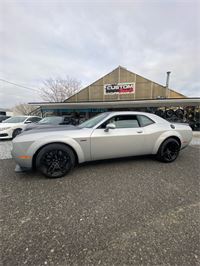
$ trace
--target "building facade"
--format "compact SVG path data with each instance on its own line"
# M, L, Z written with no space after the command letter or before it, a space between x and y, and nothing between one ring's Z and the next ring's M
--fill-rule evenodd
M101 112L120 110L139 110L157 113L159 115L169 120L181 121L185 122L191 120L199 120L199 112L200 98L189 98L180 93L132 72L120 66L115 69L69 98L62 103L31 103L32 105L39 106L43 116L52 115L70 115L79 121L81 121Z

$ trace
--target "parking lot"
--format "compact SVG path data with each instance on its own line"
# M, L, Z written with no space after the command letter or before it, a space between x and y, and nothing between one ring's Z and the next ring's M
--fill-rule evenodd
M61 179L47 179L37 173L24 173L18 174L14 173L15 162L10 157L11 142L7 141L0 142L0 171L1 193L1 257L2 265L93 265L200 265L199 224L200 211L199 194L199 163L200 153L199 138L195 137L191 146L181 152L179 157L174 163L164 164L156 161L151 157L128 158L83 164L75 169L67 176Z

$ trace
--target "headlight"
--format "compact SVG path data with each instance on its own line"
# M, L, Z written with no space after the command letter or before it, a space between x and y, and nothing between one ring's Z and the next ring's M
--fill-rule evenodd
M0 131L7 130L11 128L12 127L2 127L1 129L0 127Z

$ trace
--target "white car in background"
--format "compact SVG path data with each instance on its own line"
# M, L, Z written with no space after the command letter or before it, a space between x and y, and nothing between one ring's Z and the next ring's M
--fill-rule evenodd
M5 120L1 123L0 124L0 139L9 139L14 138L19 134L20 134L27 124L32 123L36 123L41 120L41 118L37 116L14 116Z

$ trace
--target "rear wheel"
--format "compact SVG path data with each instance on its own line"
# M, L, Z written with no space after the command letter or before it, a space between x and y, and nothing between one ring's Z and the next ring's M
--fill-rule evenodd
M18 128L19 129L15 129L12 134L12 138L14 138L21 133L22 129Z
M53 178L57 178L62 177L65 175L74 167L75 163L75 156L73 150L69 147L62 144L50 144L41 149L37 156L36 161L36 168L43 174L48 177Z
M157 154L157 159L163 162L168 163L173 162L178 157L180 149L180 145L178 141L176 139L172 138L169 138L163 142L160 147Z

